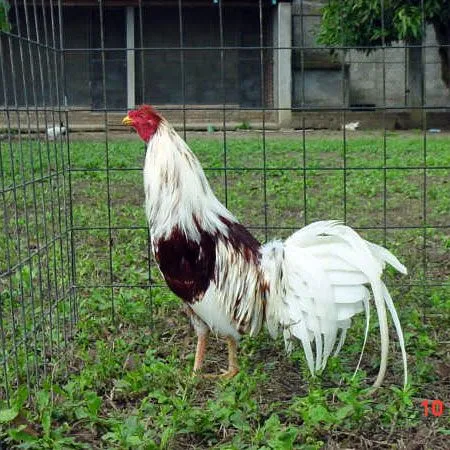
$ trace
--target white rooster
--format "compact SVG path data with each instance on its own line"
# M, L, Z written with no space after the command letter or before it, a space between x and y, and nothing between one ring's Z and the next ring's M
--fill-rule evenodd
M48 127L46 130L46 134L49 140L53 141L53 140L57 139L61 136L64 136L66 132L66 126L65 128L63 121L62 123L61 121L59 126Z
M352 122L346 123L346 124L342 126L342 130L343 129L351 131L355 131L359 128L360 122L358 121L354 121L356 122Z
M379 372L374 385L380 387L386 371L389 339L386 306L391 314L397 333L402 353L405 384L407 376L407 365L402 330L391 297L381 278L384 266L387 262L403 274L407 270L388 250L364 240L352 229L336 221L322 221L311 224L296 232L285 241L272 241L262 246L215 197L197 158L169 123L152 107L146 105L129 112L122 123L133 127L147 144L144 172L145 206L150 228L152 248L156 260L169 288L185 302L198 338L193 373L200 371L204 358L208 336L211 331L227 339L229 351L229 368L221 377L232 377L238 372L237 343L243 334L257 335L264 323L274 338L281 329L288 351L294 338L300 340L305 352L307 363L312 374L324 368L333 349L337 354L343 343L353 315L362 311L366 313L366 338L368 331L370 301L372 297L378 314L381 339L381 359Z

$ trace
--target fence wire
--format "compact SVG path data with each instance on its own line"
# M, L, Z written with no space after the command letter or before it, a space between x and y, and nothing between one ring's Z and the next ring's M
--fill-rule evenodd
M312 44L308 30L319 15L306 9L312 2L292 1L288 23L282 22L287 2L259 0L254 2L211 1L195 2L180 0L165 3L148 1L110 2L105 0L77 3L63 0L10 1L9 29L0 31L1 100L0 183L0 366L0 399L9 399L18 386L27 385L31 393L52 372L56 363L69 354L77 319L103 313L117 321L117 302L127 298L125 290L147 297L150 322L154 313L154 295L164 289L151 256L149 232L142 214L142 200L119 195L123 184L141 185L140 158L133 164L117 161L117 133L123 112L139 103L153 103L172 120L189 143L198 139L191 129L209 130L218 146L218 158L206 159L205 168L225 205L239 209L239 189L254 190L253 200L262 212L247 218L245 204L240 206L240 220L262 240L286 235L316 219L340 219L377 241L393 248L413 268L408 278L397 285L402 293L417 291L426 298L435 286L445 292L450 288L445 272L445 242L449 234L449 205L437 214L434 209L436 189L444 189L450 168L434 149L430 164L429 145L437 136L429 132L430 113L445 112L449 104L431 104L427 99L427 53L439 47L425 39L420 47L422 54L420 105L388 99L390 61L386 52L403 51L406 58L410 44L374 46L381 69L381 96L376 104L351 103L349 84L349 64L360 64L364 58L351 47L333 48L339 56L333 66L336 95L331 99L311 99L315 79L323 75L320 65L310 68L313 56L328 54L330 49ZM422 156L411 161L395 161L389 113L411 113L421 129L414 134ZM356 161L354 155L362 144L344 125L359 118L372 114L380 132L360 131L358 135L376 136L381 141L381 156L375 161ZM375 186L378 216L366 216L351 200L362 195L355 191L354 177L376 179L382 188ZM258 158L236 165L236 150L236 127L259 142ZM339 132L323 131L323 138L341 136L335 158L322 159L314 143L319 135L312 131L325 123ZM416 191L407 205L391 207L391 198L399 188L391 181L396 174L411 179ZM294 212L277 205L285 193L274 180L281 177L299 188ZM289 134L296 148L280 162L273 155L283 151L283 134L276 132L280 125L298 129ZM137 261L141 276L125 276L118 255ZM324 179L337 175L340 188L333 194L324 188ZM91 161L90 140L100 148L101 160ZM108 299L109 311L95 309L98 296ZM420 246L412 251L408 244L420 233ZM131 202L141 216L126 218ZM292 79L292 89L283 85L287 69ZM141 248L134 248L130 237L139 237ZM286 26L293 29L286 45ZM429 185L440 178L439 188L434 187ZM56 133L62 124L67 132Z

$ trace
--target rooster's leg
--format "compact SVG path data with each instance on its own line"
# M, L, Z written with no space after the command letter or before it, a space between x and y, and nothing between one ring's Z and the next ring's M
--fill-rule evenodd
M227 337L228 349L228 370L220 376L223 378L231 378L235 376L239 371L238 361L237 354L237 343L235 339L230 336Z
M202 367L209 335L209 329L207 325L196 315L189 305L185 305L184 310L190 319L196 333L197 337L197 344L194 364L193 373L194 376L198 374Z
M194 375L198 373L201 370L206 350L206 347L208 339L208 333L199 333L197 337L197 344L193 371Z
M235 339L229 336L227 337L228 349L228 370L220 374L208 374L202 375L206 378L213 379L221 378L222 379L229 379L235 376L239 371L237 355L237 343Z

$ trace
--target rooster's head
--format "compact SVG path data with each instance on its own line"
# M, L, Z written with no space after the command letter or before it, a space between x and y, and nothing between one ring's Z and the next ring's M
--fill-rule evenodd
M136 130L138 134L144 142L148 143L153 136L155 134L162 119L162 118L155 109L150 106L146 105L141 105L138 109L132 110L128 113L126 117L122 121L122 125L132 126Z

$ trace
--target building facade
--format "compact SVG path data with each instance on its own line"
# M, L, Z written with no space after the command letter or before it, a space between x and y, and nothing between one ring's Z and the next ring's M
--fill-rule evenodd
M54 104L56 91L63 95L65 104L71 108L114 111L126 109L145 102L169 107L184 105L209 106L226 105L232 108L257 109L274 107L276 102L285 97L290 99L290 87L286 83L285 72L290 73L290 49L275 55L273 49L281 45L290 46L291 32L290 3L265 0L260 2L248 1L124 1L67 0L62 2L62 9L52 2L38 6L38 13L33 2L21 2L19 7L11 9L11 33L26 39L14 40L2 37L2 51L7 57L2 60L6 77L6 96L2 88L0 102L21 107L35 104L42 106ZM33 43L37 42L60 50L58 58L51 58L44 70L50 73L58 72L62 86L51 86L49 80L42 80L44 87L35 97L27 91L25 78L19 75L37 69L40 52L46 51ZM41 19L45 24L36 25Z
M121 112L138 104L149 103L171 109L192 107L204 112L196 116L210 122L217 122L223 108L230 112L228 120L256 122L265 120L281 127L293 127L293 113L300 111L318 112L322 110L396 108L401 109L409 105L410 88L407 49L401 45L373 52L369 55L353 50L337 52L335 56L316 43L316 35L320 22L322 1L295 0L291 1L268 0L248 1L218 0L102 0L63 0L59 2L34 2L25 0L15 2L11 12L11 34L22 38L16 39L1 35L2 76L0 80L0 104L22 108L29 106L44 107L62 103L74 110ZM440 78L440 62L432 28L428 28L422 70L425 106L445 108L450 105L450 95ZM40 88L33 91L27 83L31 76ZM58 51L50 54L50 48Z
M426 107L450 107L450 93L441 78L438 48L434 30L430 24L426 28L426 36L421 48L416 52L418 59L413 66L411 56L404 42L399 42L387 48L373 51L369 54L352 48L345 52L339 51L332 57L329 50L317 44L316 36L321 22L321 9L326 0L292 0L293 36L293 105L297 107L305 106L314 107L351 107L364 109L382 107L400 109L409 106L420 106L423 102ZM417 92L418 99L415 103L412 97L411 78L419 80L418 85L423 83L424 93Z

